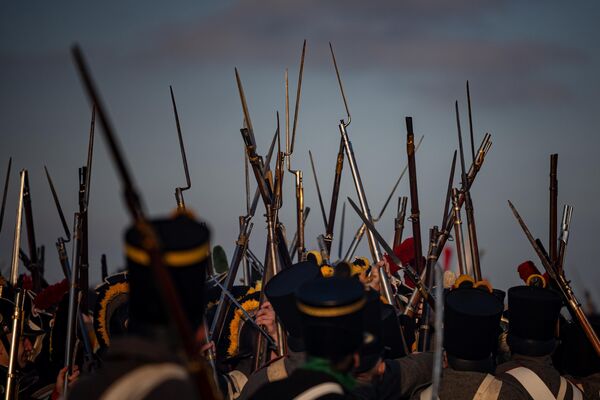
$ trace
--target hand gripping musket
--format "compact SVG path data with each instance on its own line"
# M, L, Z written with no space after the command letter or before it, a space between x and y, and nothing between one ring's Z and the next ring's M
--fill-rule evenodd
M556 286L560 292L566 305L574 319L576 319L596 352L600 357L600 340L588 320L581 307L580 303L576 297L570 285L570 282L565 278L564 274L559 274L546 253L540 240L534 239L527 226L510 200L508 200L509 206L528 240L537 254L550 278L555 282Z
M465 257L463 261L465 267L465 271L473 276L476 281L482 280L481 272L477 237L472 198L471 199L470 190L466 189L467 185L462 136L459 114L458 103L456 100L455 105L456 120L458 135L461 166L461 179L465 200L465 210L467 221L467 227L469 242L469 248L471 264L471 268L470 269ZM466 242L461 242L464 247ZM464 252L466 255L466 248Z
M10 281L11 285L16 288L15 307L13 315L12 336L9 353L9 361L5 393L5 400L11 400L16 399L18 393L16 371L18 352L18 344L20 340L20 330L22 318L22 313L24 297L22 290L17 288L19 259L19 253L21 237L24 200L23 202L27 177L27 170L20 170L20 186L13 245Z
M286 99L286 147L285 156L287 160L287 170L295 176L296 200L296 210L297 236L296 245L298 256L298 261L304 261L306 254L304 231L304 192L302 171L292 169L291 163L291 159L294 149L301 91L306 45L306 40L304 40L301 57L296 97L292 133L290 141L289 97L288 76L286 69L285 77Z
M398 265L402 265L401 261L395 254L385 240L354 202L349 197L348 199L350 204L377 241L387 253L394 263ZM404 269L405 272L414 283L416 288L428 303L433 307L435 307L434 302L427 289L424 285L418 273L408 264Z
M401 244L404 225L405 216L408 197L404 196L398 198L397 216L394 220L394 233L393 248L395 248Z
M0 233L2 229L2 228L7 195L8 191L8 187L10 179L10 174L12 162L12 157L10 157L7 169L4 187L2 199L2 202L0 210Z
M353 256L364 235L366 228L363 223L359 228L355 234L351 243L344 257L344 261L349 261ZM372 221L376 222L379 221L382 217L396 190L403 177L408 169L408 162L404 167L400 175L396 181L377 217ZM417 152L424 138L424 135L422 135L419 140L415 147L415 153Z
M557 217L558 182L557 177L557 170L558 154L551 154L550 159L550 168L549 199L549 240L548 244L550 260L556 265L558 260Z
M173 91L172 86L170 86L170 92L176 125L181 154L183 163L186 180L186 187L177 187L175 190L175 195L178 209L185 209L185 202L183 196L183 191L187 190L191 188L191 182L185 150L185 147L183 141L181 127L179 118L175 99Z
M81 296L79 300L79 305L82 311L87 313L89 308L87 298L88 298L89 278L89 256L88 247L89 243L88 226L88 210L92 168L94 141L96 107L93 106L90 126L88 148L86 165L79 169L79 209L77 215L77 224L75 230L75 239L76 257L74 261L74 271L78 271L75 275L79 281L78 283Z
M84 86L92 104L96 105L100 122L114 162L122 182L127 208L142 236L146 249L150 256L150 263L160 294L165 302L174 327L179 335L188 363L188 368L201 398L212 399L218 399L222 397L217 388L216 383L212 378L205 361L201 357L193 332L181 306L179 297L169 274L164 264L160 243L156 233L146 217L141 201L123 157L115 136L110 122L94 85L80 49L76 46L71 50Z
M572 217L573 207L569 205L565 205L563 209L562 221L561 226L561 234L559 242L559 246L556 266L558 274L564 274L564 270L563 270L565 254L569 236L570 225Z

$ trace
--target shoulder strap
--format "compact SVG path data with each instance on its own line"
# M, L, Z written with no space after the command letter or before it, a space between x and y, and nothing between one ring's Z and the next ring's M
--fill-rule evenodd
M473 398L475 400L497 400L499 396L502 385L502 381L501 381L490 374L487 374L477 390Z
M534 400L557 400L556 398L541 378L530 369L523 367L518 367L505 372L515 378L529 394Z
M278 381L284 379L288 377L287 371L285 367L285 358L281 357L268 365L266 371L269 382L273 382Z
M578 387L570 381L565 379L565 378L561 377L561 379L564 379L568 382L572 389L573 394L572 397L573 400L583 400L583 391Z
M431 400L432 394L432 385L429 385L429 386L422 391L421 390L420 396L420 400Z
M187 371L183 366L173 363L164 363L160 364L153 364L142 366L131 371L116 380L101 396L99 400L118 400L122 399L135 400L140 400L144 398L161 384L169 380L176 380L185 381L189 379Z
M296 396L293 400L313 400L329 394L336 394L343 395L344 393L343 389L340 384L333 382L326 382L315 386L303 392Z

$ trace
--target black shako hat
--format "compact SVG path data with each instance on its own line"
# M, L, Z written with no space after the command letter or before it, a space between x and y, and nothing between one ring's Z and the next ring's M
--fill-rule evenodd
M357 279L333 277L331 278L319 278L305 283L296 291L297 306L302 318L305 347L308 355L325 358L335 362L357 351L363 342L363 311L366 301L363 286Z
M296 305L296 298L295 293L301 285L317 278L321 276L320 268L311 261L306 261L294 264L278 273L269 280L264 289L265 294L273 307L274 311L288 333L288 345L292 351L299 352L304 350L302 320Z
M552 290L533 286L517 286L508 289L508 307L509 329L507 340L512 353L530 356L541 356L551 354L555 349L556 345L555 332L562 303L560 296Z
M444 320L444 346L448 356L448 360L451 367L458 370L465 370L484 371L492 368L491 357L492 352L497 345L498 328L503 309L503 305L496 296L486 291L468 287L455 289L448 292L445 297Z
M172 218L158 219L150 221L160 242L164 262L179 297L180 303L193 329L197 329L201 324L204 311L204 289L206 273L210 259L210 232L206 225L195 220L189 213L177 213ZM167 326L170 311L163 302L150 265L150 255L144 246L142 236L136 227L132 226L125 233L125 251L130 289L129 308L130 319L129 324L129 331L141 333L148 326Z

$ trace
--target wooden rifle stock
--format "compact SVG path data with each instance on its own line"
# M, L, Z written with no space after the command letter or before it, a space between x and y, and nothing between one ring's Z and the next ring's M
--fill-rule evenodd
M107 116L80 49L76 45L71 50L84 87L92 103L96 105L100 121L114 162L119 174L123 188L125 201L129 212L141 236L146 251L150 256L150 265L161 296L165 302L174 327L180 339L188 361L188 368L201 398L212 399L221 399L222 397L208 368L205 360L201 357L195 337L191 329L189 321L185 315L177 292L163 261L160 243L156 233L146 217L137 191L133 183L110 122Z
M330 206L329 213L327 220L326 232L324 237L328 250L330 254L332 241L338 201L344 162L344 142L343 138L340 138L340 144L336 160L335 172Z
M399 197L398 201L398 205L397 216L394 221L394 235L393 248L395 248L401 244L402 240L402 236L404 227L404 223L408 198L405 196Z

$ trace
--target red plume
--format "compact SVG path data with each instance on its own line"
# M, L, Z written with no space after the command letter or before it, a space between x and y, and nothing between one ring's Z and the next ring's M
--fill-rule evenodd
M527 280L531 275L535 274L542 275L532 261L529 260L522 263L518 266L518 272L521 279L525 282L527 282Z
M38 309L45 310L59 303L62 298L69 290L69 283L66 278L60 282L53 285L48 286L37 295L34 300L34 306Z

